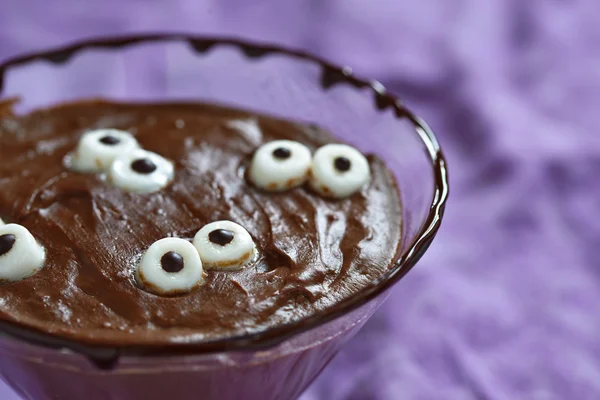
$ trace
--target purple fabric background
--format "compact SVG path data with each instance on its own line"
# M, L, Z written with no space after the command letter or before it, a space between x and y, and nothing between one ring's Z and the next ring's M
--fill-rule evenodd
M33 0L0 3L0 58L88 36L143 31L183 31L218 34L233 34L306 48L336 62L353 66L361 75L379 79L430 122L438 134L449 159L453 195L439 237L415 270L397 287L386 304L333 362L301 400L424 399L534 399L600 399L600 262L596 252L600 243L600 192L597 177L600 165L600 7L597 0L562 1L534 0L427 0L409 3L396 0L262 1L209 0L135 1L108 0L88 2ZM16 399L7 388L0 387L0 399Z

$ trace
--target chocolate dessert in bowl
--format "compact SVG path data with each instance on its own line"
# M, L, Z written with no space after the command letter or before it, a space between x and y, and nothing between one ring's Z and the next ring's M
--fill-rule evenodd
M179 399L292 399L300 395L350 337L359 329L385 299L392 285L408 272L431 243L440 223L448 191L445 163L436 140L425 124L377 83L357 79L348 68L341 69L305 53L233 40L174 35L92 40L59 49L15 58L0 66L0 219L0 376L26 399L141 399L169 397Z

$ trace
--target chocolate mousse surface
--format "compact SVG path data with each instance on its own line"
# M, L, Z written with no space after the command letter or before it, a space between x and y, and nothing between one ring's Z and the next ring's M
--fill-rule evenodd
M129 104L94 100L69 103L23 115L12 114L6 105L0 112L0 219L25 226L46 249L46 267L30 278L0 286L0 321L92 345L122 346L198 342L257 332L294 321L326 309L356 293L387 271L399 255L401 238L401 199L393 176L380 159L370 154L371 181L357 193L343 200L327 200L304 186L280 193L264 192L252 186L244 177L253 153L261 144L280 139L296 140L313 149L337 141L330 134L313 126L214 105L189 103ZM134 267L151 244L164 237L192 238L202 226L217 220L231 220L246 228L256 243L258 259L239 271L206 271L206 283L190 293L174 297L157 296L139 288L134 278ZM78 173L65 168L64 157L74 150L83 132L103 128L123 129L133 134L144 149L157 153L175 163L175 177L170 186L150 194L130 193L108 184L100 175Z

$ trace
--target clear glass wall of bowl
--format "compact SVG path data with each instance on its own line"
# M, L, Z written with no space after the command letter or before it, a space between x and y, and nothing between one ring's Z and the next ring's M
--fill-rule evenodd
M75 351L51 349L7 336L0 337L0 376L26 399L82 398L91 399L148 399L153 398L202 399L291 399L296 397L312 382L345 342L362 326L384 300L388 291L379 288L411 267L419 253L408 260L407 254L419 250L413 245L429 231L430 240L439 222L431 213L440 213L445 194L436 183L432 144L428 135L409 118L399 118L393 108L378 110L372 87L359 88L343 82L323 88L323 66L315 61L280 52L262 54L232 44L198 45L204 43L173 38L169 40L135 43L125 47L87 46L70 57L55 56L53 62L38 58L6 70L2 98L18 97L20 101L14 108L20 112L83 98L101 98L130 101L198 101L222 103L290 119L315 123L367 153L377 153L394 173L400 186L404 210L404 256L394 270L373 285L368 301L349 305L348 311L324 323L299 324L297 334L259 349L250 341L245 345L239 341L229 350L211 353L174 355L169 357L125 356L111 369L99 369ZM431 208L437 200L437 209Z

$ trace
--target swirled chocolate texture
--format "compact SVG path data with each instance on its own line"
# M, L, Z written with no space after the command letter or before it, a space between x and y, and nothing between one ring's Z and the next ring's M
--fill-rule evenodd
M0 218L26 226L47 250L46 267L35 275L19 282L0 286L0 319L20 326L93 345L152 345L208 340L261 331L277 325L298 320L353 295L384 273L397 258L401 239L401 209L399 192L392 174L376 156L368 157L373 176L369 184L346 200L326 200L303 186L283 193L266 193L249 184L244 176L253 152L262 144L277 139L296 140L314 149L335 139L319 128L217 106L201 104L126 104L84 100L18 116L12 113L8 104L0 111ZM146 249L155 241L168 236L190 238L205 224L226 218L244 226L255 240L260 255L255 263L239 271L207 271L206 283L191 293L177 297L159 297L138 288L133 277L134 266ZM107 184L99 175L70 172L62 162L84 132L103 127L130 131L143 147L175 162L176 177L169 187L152 194L129 193ZM240 129L246 124L260 129Z

